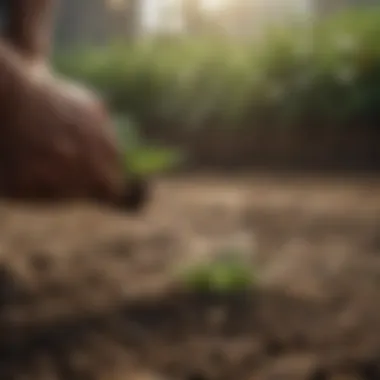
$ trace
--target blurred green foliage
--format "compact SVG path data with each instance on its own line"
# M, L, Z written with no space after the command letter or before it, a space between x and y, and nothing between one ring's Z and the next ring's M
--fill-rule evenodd
M186 268L179 274L178 281L182 288L195 292L202 292L223 293L238 292L253 289L257 282L257 279L252 267L248 266L247 263L239 258L239 252L230 251L232 252L221 252L220 255L209 262L200 263Z
M61 72L90 84L100 91L116 112L131 115L134 120L145 128L282 127L360 126L377 125L380 121L380 47L378 40L380 33L380 7L367 11L354 10L313 24L271 30L263 41L254 43L220 40L173 39L164 42L154 41L144 41L126 46L121 44L94 51L83 51L57 57L56 65Z
M177 168L183 163L185 157L183 152L177 149L148 144L144 141L139 132L139 127L129 118L123 115L119 115L114 118L114 122L119 136L119 140L122 146L122 150L125 156L125 171L131 175L139 177L150 177L157 174L161 174Z

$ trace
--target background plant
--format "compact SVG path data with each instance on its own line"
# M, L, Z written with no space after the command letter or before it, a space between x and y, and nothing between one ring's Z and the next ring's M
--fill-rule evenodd
M380 46L377 41L380 30L380 10L366 11L354 10L314 24L294 26L270 31L261 43L252 43L212 39L172 39L168 41L145 41L127 45L118 44L102 49L77 52L57 57L56 63L59 70L94 86L105 96L116 112L130 116L145 129L182 128L238 128L329 127L376 125L380 120Z

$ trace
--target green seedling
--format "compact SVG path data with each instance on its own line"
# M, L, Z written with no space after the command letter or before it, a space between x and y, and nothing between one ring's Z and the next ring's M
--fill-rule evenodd
M212 262L199 264L184 270L180 276L180 283L188 290L199 292L212 292L225 293L243 291L253 287L255 283L255 277L252 269L248 265L237 258L219 258Z
M172 149L144 146L139 147L126 152L125 161L127 172L140 176L150 176L168 171L178 166L184 160L180 152Z
M162 173L173 169L179 166L184 160L184 155L177 149L148 145L143 142L141 137L138 132L138 127L130 120L124 117L119 117L114 120L125 152L125 156L124 160L125 164L125 169L130 175L144 177Z

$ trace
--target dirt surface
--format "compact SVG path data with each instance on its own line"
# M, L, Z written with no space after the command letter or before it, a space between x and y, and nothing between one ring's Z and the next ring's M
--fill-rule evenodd
M317 380L380 379L380 180L371 179L245 178L193 178L158 181L152 202L144 213L138 216L127 216L84 205L41 208L4 204L0 206L0 375L0 379L141 380ZM258 279L256 288L243 294L193 294L179 289L176 274L181 267L216 256L230 247L251 265Z

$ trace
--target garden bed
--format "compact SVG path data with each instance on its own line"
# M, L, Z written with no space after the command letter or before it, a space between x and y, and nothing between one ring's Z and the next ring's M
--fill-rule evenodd
M376 301L379 296L379 269L380 182L370 178L353 180L293 178L191 178L158 181L154 198L143 215L131 217L83 205L45 209L5 204L1 206L0 329L1 338L0 377L6 379L171 379L175 380L328 379L379 379L380 309ZM193 264L215 259L225 248L232 249L251 270L254 281L249 288L213 292L193 288L184 281L183 270Z

